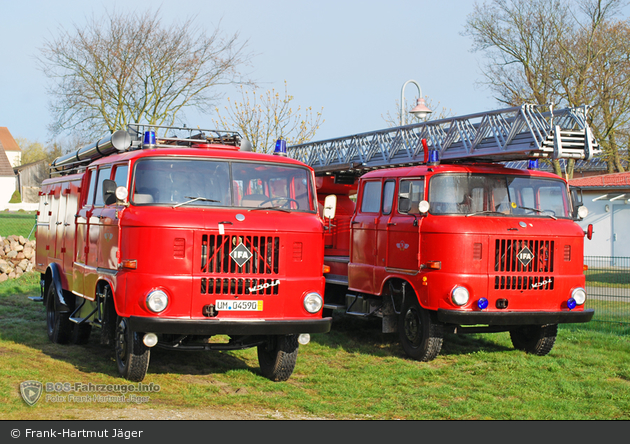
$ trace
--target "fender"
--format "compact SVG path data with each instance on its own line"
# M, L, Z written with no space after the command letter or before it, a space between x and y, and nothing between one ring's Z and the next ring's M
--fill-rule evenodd
M49 266L47 270L47 275L50 271L51 282L47 285L53 285L55 290L56 299L55 302L58 312L63 313L68 313L72 311L70 308L70 301L64 296L63 292L63 288L61 278L61 272L58 264L53 262Z

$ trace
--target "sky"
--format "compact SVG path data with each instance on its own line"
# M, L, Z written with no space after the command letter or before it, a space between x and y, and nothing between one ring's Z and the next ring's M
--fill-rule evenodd
M471 52L472 38L462 36L467 15L473 11L474 0L343 0L293 1L215 0L106 0L0 0L0 67L0 126L8 127L13 136L44 143L52 139L47 126L53 121L48 108L51 98L46 94L50 81L38 65L36 58L44 41L58 34L61 28L69 30L82 25L93 15L97 17L114 8L118 11L140 11L160 7L164 22L181 23L192 16L211 33L218 25L225 34L239 33L239 38L255 56L248 71L262 91L273 88L282 92L285 80L296 105L322 111L324 121L313 140L321 140L372 131L388 127L383 117L388 113L395 115L403 84L414 79L434 106L445 107L456 116L501 108L487 89L480 85L483 54ZM189 125L213 129L212 116L188 110L185 117ZM419 93L412 83L405 88L405 101L415 101ZM238 98L237 87L225 89L225 96L217 105L221 108L227 104L227 97Z

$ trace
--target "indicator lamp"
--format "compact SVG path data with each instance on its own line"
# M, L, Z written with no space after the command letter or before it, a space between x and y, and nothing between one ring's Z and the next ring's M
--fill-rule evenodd
M567 307L571 310L575 308L577 304L575 299L571 297L571 298L568 299L567 303Z
M528 162L528 169L538 169L539 167L538 159L530 159Z
M287 156L286 143L286 141L282 139L278 139L276 142L275 149L273 154L285 157Z
M439 164L439 152L436 150L431 150L429 153L428 165L435 165Z
M152 148L156 143L156 139L155 132L151 131L146 131L144 134L143 146L145 146L149 148Z
M487 298L483 298L483 297L478 300L477 305L480 310L483 310L487 308L488 306L488 302Z

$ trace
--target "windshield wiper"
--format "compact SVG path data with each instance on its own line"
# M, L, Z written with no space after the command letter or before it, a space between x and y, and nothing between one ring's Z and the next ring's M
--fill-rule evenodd
M545 214L545 211L550 211L548 210L541 210L534 208L527 207L521 206L516 207L518 208L533 211L543 215L548 216L555 220L558 218L553 215L549 214Z
M270 207L259 207L251 208L250 211L261 210L274 210L283 212L288 213L290 213L290 211L282 208L280 207L276 207L272 206Z
M482 211L466 214L466 217L468 217L481 214L497 214L506 215L505 213L497 211L487 210L483 210L485 211Z
M190 200L174 205L173 208L175 208L197 201L211 202L215 202L216 203L221 201L206 198L202 197L198 197L184 196L185 198L190 199Z

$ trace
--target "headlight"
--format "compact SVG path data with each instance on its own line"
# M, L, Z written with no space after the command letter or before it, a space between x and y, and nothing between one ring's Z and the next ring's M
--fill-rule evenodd
M586 297L586 293L585 289L581 288L577 288L572 291L572 295L571 296L575 301L577 305L581 305L585 303Z
M323 298L317 293L313 292L309 293L305 296L303 301L304 307L309 313L316 313L322 308L323 304Z
M451 298L453 303L459 306L463 306L468 302L469 298L469 293L466 288L459 286L461 287L456 287L452 290L451 294Z
M164 291L160 290L152 290L148 295L146 299L146 304L148 309L154 313L158 313L163 311L167 308L169 300L167 295Z

